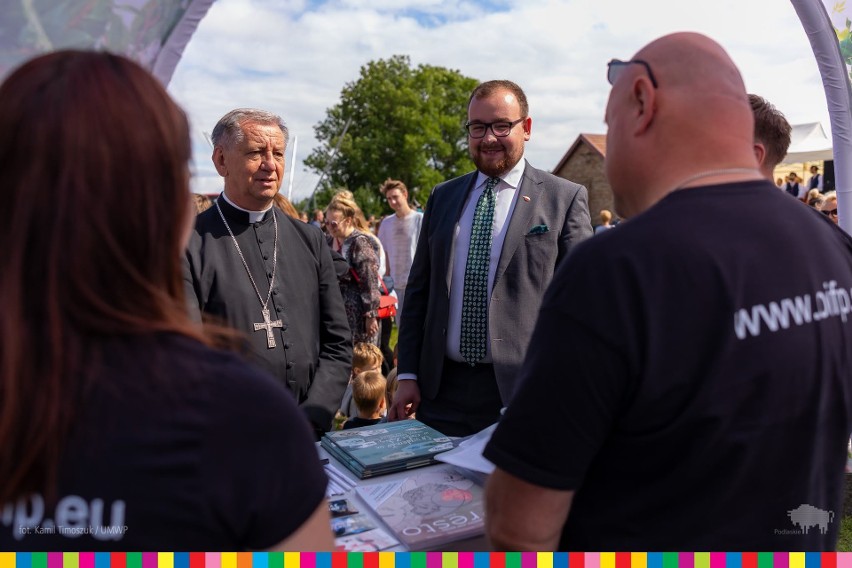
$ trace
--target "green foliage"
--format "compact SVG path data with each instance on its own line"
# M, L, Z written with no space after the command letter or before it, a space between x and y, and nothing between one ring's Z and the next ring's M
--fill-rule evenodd
M392 351L395 348L398 342L398 333L399 329L397 324L395 323L392 330L391 335L389 342L389 346Z
M839 552L848 552L852 551L852 518L848 517L842 517L838 541L836 549Z
M834 28L836 36L837 36L841 53L847 68L852 64L852 32L852 28L852 22L848 17L845 21L845 29ZM852 71L849 74L850 79L852 79Z
M340 103L327 110L327 117L315 127L316 138L322 143L305 159L305 164L317 173L323 172L348 119L352 121L315 199L318 207L324 206L338 188L345 187L352 190L365 214L383 215L391 213L378 190L386 178L401 179L409 189L409 195L424 206L434 184L475 169L467 151L467 140L463 125L466 118L468 96L478 82L462 75L457 71L429 65L411 66L408 56L396 55L386 60L371 61L360 69L360 78L343 86Z

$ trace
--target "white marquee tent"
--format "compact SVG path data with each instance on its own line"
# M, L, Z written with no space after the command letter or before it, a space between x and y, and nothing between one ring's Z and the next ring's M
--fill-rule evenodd
M792 125L791 144L787 154L782 163L787 164L828 160L833 160L833 153L832 140L826 134L822 126L819 122Z

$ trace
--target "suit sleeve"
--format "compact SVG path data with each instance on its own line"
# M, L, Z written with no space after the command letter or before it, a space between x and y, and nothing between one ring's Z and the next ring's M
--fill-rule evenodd
M560 237L558 263L568 255L575 246L593 235L593 230L591 222L588 204L588 194L587 190L584 186L580 185L575 192L567 210L565 220Z
M428 201L422 220L414 258L410 269L408 281L405 290L405 305L398 338L399 355L398 360L398 374L409 373L417 374L419 370L419 364L423 338L423 330L429 305L431 270L431 259L429 245L429 226L434 209L435 196L437 192L434 189Z
M350 331L330 249L318 238L315 245L318 254L319 314L319 344L320 348L317 368L306 398L301 405L315 429L319 431L327 431L331 428L333 415L338 409L349 378L352 359L352 344Z

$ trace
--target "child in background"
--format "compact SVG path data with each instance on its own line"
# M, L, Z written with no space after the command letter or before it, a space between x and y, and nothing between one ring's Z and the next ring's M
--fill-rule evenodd
M363 372L357 375L351 382L353 399L358 410L357 416L348 419L343 426L343 430L376 424L385 421L383 414L386 407L386 396L387 382L381 372L376 370Z
M398 377L397 379L398 372L395 366L389 373L386 380L387 381L386 392L386 403L389 408L392 403L394 396L398 386Z
M397 368L395 366L390 372L387 378L386 401L388 409L391 405L399 384ZM413 412L408 418L416 418L416 416Z
M353 365L349 383L345 391L341 403L341 407L334 419L335 429L339 429L347 418L357 416L358 410L353 399L353 388L352 384L355 376L367 371L380 371L382 363L384 359L378 346L369 343L361 342L355 344L353 351Z

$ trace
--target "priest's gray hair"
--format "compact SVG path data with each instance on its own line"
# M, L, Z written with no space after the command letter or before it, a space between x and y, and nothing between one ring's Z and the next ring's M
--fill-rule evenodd
M258 109L248 108L233 109L223 116L217 123L212 132L211 139L214 147L219 146L230 147L241 142L243 137L242 124L248 122L276 125L280 128L283 134L285 148L288 142L289 132L282 118L274 113Z

